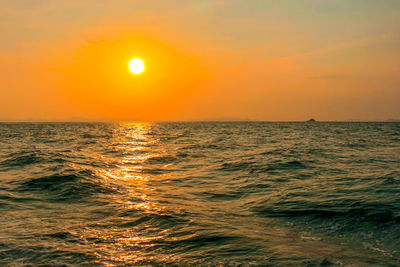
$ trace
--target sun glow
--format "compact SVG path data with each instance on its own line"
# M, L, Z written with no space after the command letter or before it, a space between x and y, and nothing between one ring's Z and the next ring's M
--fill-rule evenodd
M209 73L203 66L197 55L185 50L180 51L180 45L167 43L134 34L113 37L103 36L107 44L100 42L91 42L72 52L73 57L66 53L61 55L56 66L62 70L63 74L57 82L64 97L86 114L95 114L100 117L127 118L134 120L138 119L147 120L171 119L187 102L193 96L197 94L209 79Z
M145 66L143 60L138 58L133 58L129 63L129 67L130 71L134 74L139 74L143 72L145 68Z

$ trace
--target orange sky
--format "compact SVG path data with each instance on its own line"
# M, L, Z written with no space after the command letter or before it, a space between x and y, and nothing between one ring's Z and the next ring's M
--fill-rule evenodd
M37 1L17 0L1 2L2 19L0 25L0 120L7 121L34 120L43 121L123 119L132 120L190 120L236 118L276 121L289 120L305 120L311 117L321 120L383 120L400 117L400 0L375 1L369 0L341 1L320 1L316 0L290 1L233 0L229 1L130 1L126 0L106 1L53 1L47 0ZM132 57L140 57L145 61L146 71L140 75L130 74L127 63Z

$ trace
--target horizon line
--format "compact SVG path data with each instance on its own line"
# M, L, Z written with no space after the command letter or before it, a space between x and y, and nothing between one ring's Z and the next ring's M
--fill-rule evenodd
M170 123L177 122L268 122L272 123L291 122L307 122L311 123L326 122L400 122L400 119L375 120L317 120L313 121L305 120L261 120L249 119L227 120L119 120L114 120L36 120L31 120L33 121L27 120L0 120L0 123L129 123L152 122L158 123L165 122L172 122Z

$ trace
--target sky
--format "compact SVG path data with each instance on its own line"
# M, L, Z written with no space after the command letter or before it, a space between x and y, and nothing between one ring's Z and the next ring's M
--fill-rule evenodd
M245 119L269 121L300 121L312 118L319 120L360 120L377 121L400 117L400 0L216 0L112 0L1 0L0 8L0 121L136 120L202 120ZM133 56L143 59L147 70L137 76L129 72L128 63Z

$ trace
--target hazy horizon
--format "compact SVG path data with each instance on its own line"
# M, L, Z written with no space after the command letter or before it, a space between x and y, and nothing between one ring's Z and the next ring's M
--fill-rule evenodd
M308 122L308 120L313 119L317 122L400 122L400 118L389 118L385 120L365 120L357 119L335 120L319 120L314 118L314 117L303 120L260 120L248 118L233 118L226 117L204 118L193 119L179 120L143 120L131 118L93 118L75 117L77 118L56 119L52 119L27 118L19 120L1 120L0 118L0 123L70 123L78 122L86 123L101 123L136 122L197 122Z

